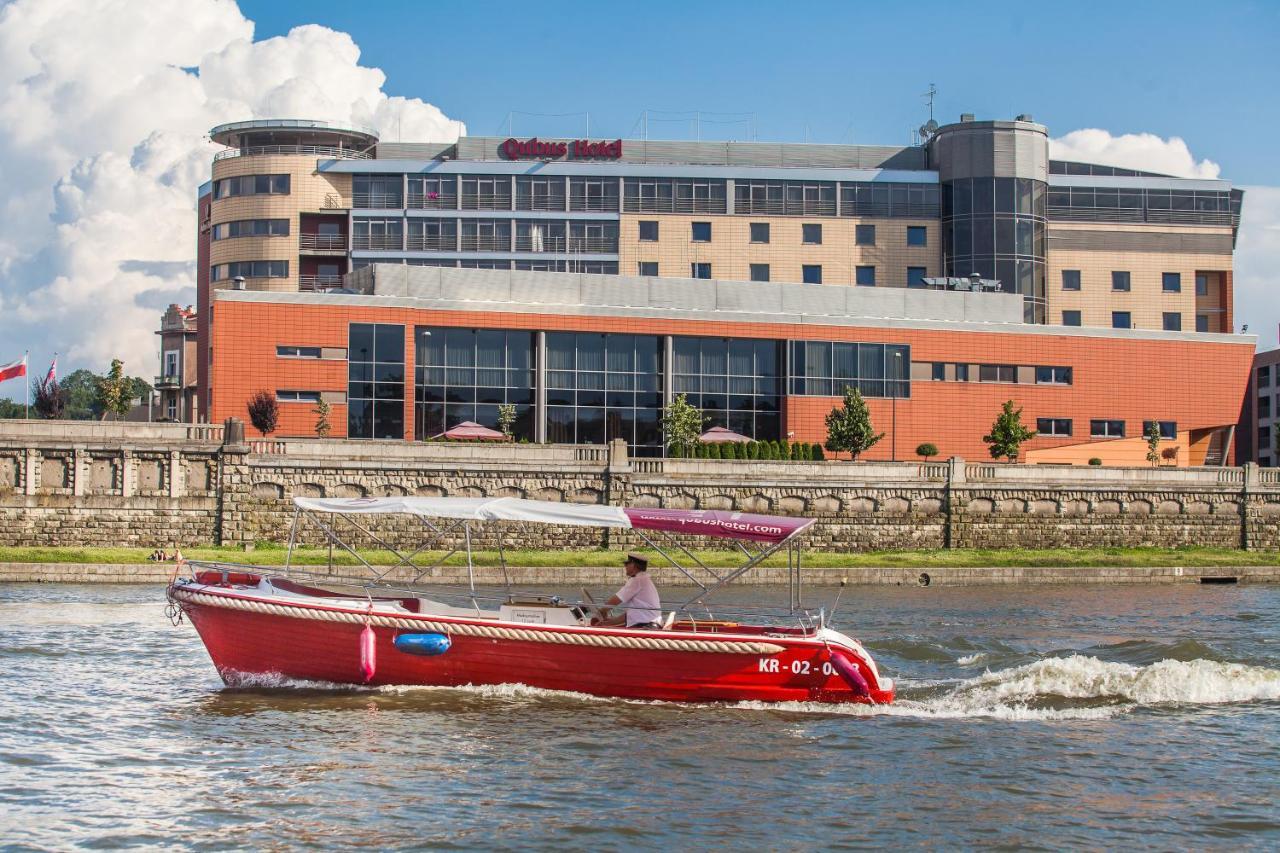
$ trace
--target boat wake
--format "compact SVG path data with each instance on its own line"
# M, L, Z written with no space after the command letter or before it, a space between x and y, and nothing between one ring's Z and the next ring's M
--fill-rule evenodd
M1142 666L1077 655L1044 659L958 681L899 682L899 698L892 706L838 705L814 702L742 702L727 706L737 709L809 714L865 716L899 716L942 719L983 718L1016 721L1103 720L1144 708L1204 706L1280 700L1280 670L1200 659L1185 661L1167 659ZM592 703L624 701L634 704L665 705L674 703L613 699L515 684L455 687L405 686L366 687L293 679L277 674L222 673L232 690L291 690L404 695L434 693L466 694L482 699L520 701L573 700Z
M1201 706L1280 700L1280 670L1200 659L1185 661L1166 659L1143 666L1105 661L1084 654L1044 659L1011 668L988 672L963 681L916 683L900 680L898 701L890 706L832 706L819 703L743 703L738 707L831 714L836 713L862 716L885 715L943 718L988 718L1010 720L1102 720L1142 708Z

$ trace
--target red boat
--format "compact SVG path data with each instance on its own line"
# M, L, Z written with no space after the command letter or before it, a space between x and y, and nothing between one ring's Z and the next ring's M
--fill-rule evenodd
M801 605L799 542L813 520L718 511L624 508L515 499L389 497L346 499L298 499L285 570L190 562L192 576L175 580L168 589L169 601L195 626L223 680L232 685L275 677L342 684L451 686L512 684L622 698L681 701L790 701L891 703L895 689L859 642L827 626L823 610L815 614ZM506 523L598 526L632 530L694 583L698 592L648 629L592 625L599 609L585 589L582 602L511 590L490 599L472 582L466 589L426 591L415 584L441 563L422 567L413 561L432 540L461 538L471 567L470 543L476 526L501 528ZM401 562L395 567L363 565L372 574L368 583L348 584L310 578L290 564L302 527L313 523L331 543L360 558L336 532L343 521L397 555ZM788 614L773 616L710 608L708 596L780 551L787 555L790 598ZM429 531L428 541L408 555L389 545L362 516L399 515L414 517ZM744 564L729 570L708 568L697 561L685 542L690 534L728 540L744 555ZM418 573L411 583L397 587L384 580L394 567ZM690 558L693 571L677 562L673 553Z

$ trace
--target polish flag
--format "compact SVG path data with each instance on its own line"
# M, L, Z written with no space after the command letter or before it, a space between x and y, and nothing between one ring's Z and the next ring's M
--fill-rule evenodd
M0 382L20 377L24 377L27 372L27 357L25 354L21 359L4 365L0 366Z
M56 381L56 372L57 354L55 353L53 360L45 379L45 385L50 385Z

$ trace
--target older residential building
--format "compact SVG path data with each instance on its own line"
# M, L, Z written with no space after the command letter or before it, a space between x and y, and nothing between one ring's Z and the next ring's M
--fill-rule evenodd
M160 338L160 368L153 385L159 397L155 418L168 421L197 422L199 413L197 407L197 314L191 306L184 308L171 303L162 317L160 329L156 333Z

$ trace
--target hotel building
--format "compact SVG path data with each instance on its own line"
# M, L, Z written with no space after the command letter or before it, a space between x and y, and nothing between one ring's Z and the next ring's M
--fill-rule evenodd
M225 145L201 194L198 379L201 417L243 416L247 396L264 387L281 399L283 434L310 434L309 408L322 397L333 403L336 432L362 438L424 438L465 419L493 422L501 402L520 408L519 433L530 440L588 442L623 436L638 454L662 452L656 425L663 402L683 392L716 422L757 437L821 441L822 419L848 383L860 386L881 429L896 424L871 457L909 456L916 443L930 440L944 452L975 456L1001 401L1014 398L1041 433L1027 448L1038 461L1135 461L1145 420L1158 420L1180 464L1222 463L1229 451L1251 360L1252 338L1232 335L1231 260L1242 195L1225 181L1184 179L1049 159L1047 130L1029 119L978 122L966 115L916 147L466 138L452 144L381 143L373 132L306 121L253 121L215 127L211 138Z

